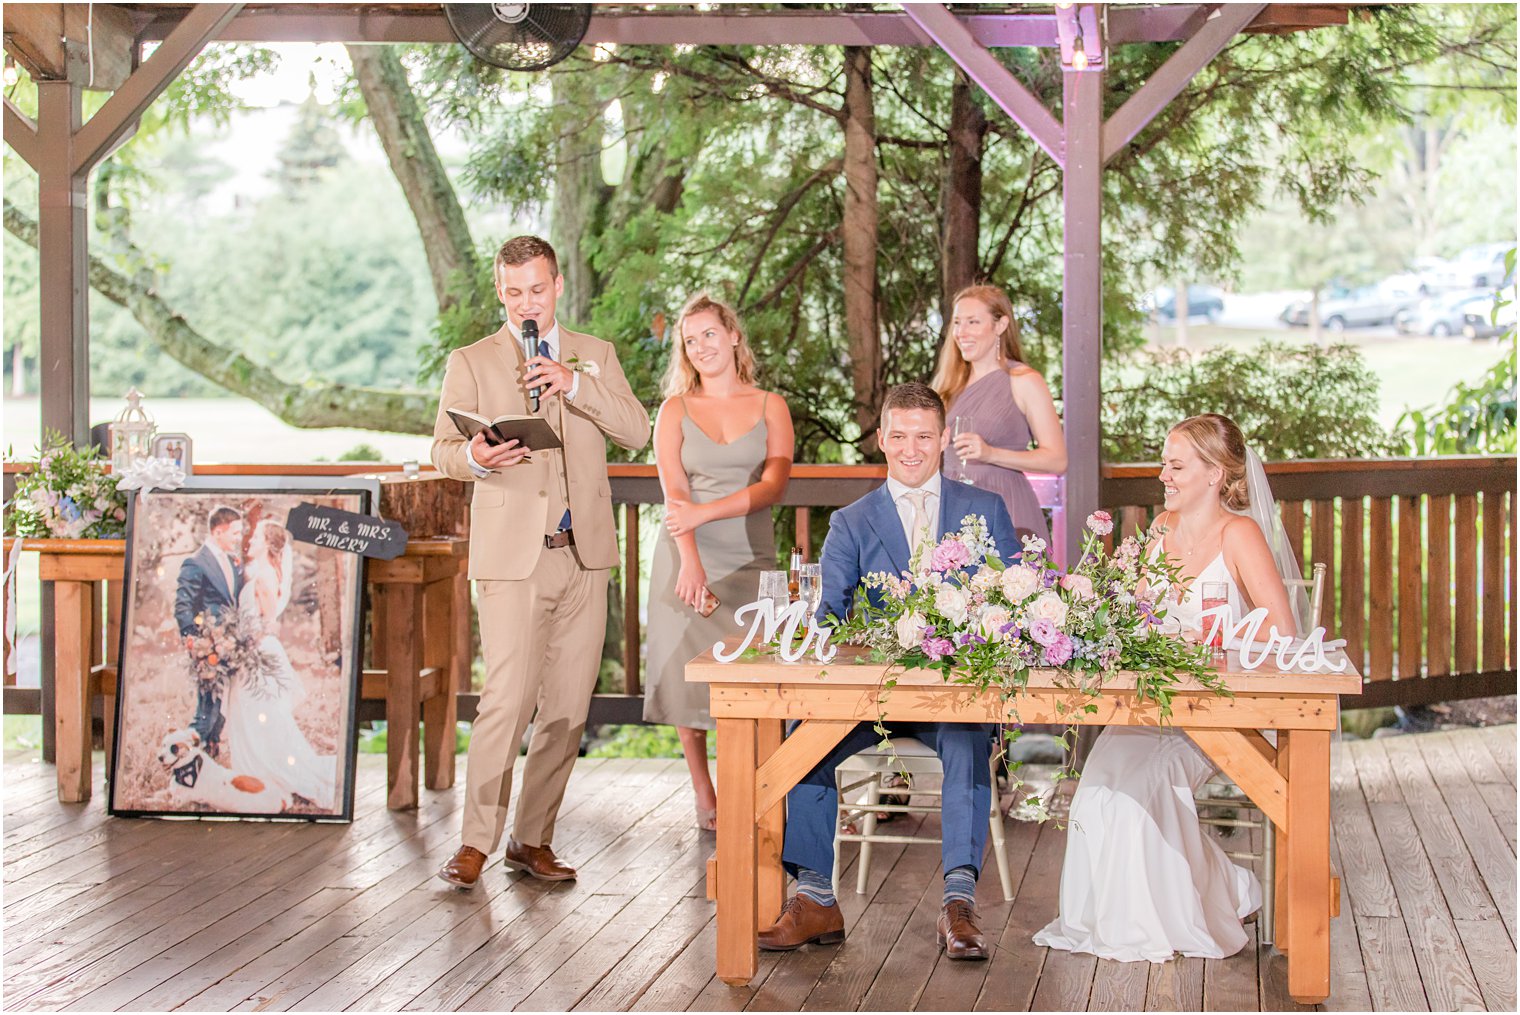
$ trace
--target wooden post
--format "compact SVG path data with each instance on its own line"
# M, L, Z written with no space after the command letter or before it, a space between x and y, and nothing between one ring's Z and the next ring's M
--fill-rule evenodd
M718 718L717 723L718 774L717 929L717 976L733 986L747 983L758 970L757 920L757 851L758 829L755 819L757 720Z
M88 676L91 653L89 602L93 586L89 581L61 580L54 581L56 604L56 628L55 651L57 671L67 676L57 684L56 713L58 799L62 802L75 803L90 800L92 784L91 761L91 707Z
M624 600L624 634L623 661L625 670L624 693L628 695L640 695L640 667L639 663L641 634L639 616L639 516L637 503L629 503L624 506L624 560L622 580Z
M1102 270L1101 266L1102 144L1104 74L1100 71L1063 71L1065 170L1063 179L1064 239L1062 401L1068 457L1064 499L1065 517L1064 532L1051 534L1064 549L1067 561L1078 559L1085 518L1100 506L1101 430Z
M1289 826L1286 861L1289 903L1285 921L1290 945L1288 968L1289 994L1300 1003L1315 1005L1330 995L1330 959L1331 881L1329 848L1330 820L1330 735L1329 731L1293 730L1279 733L1292 741L1289 759Z
M455 575L429 582L423 589L423 665L438 669L438 693L422 703L425 740L425 783L429 789L446 789L454 784L457 707L457 695L454 689L453 642L453 610L456 588Z
M387 676L386 707L388 778L388 807L393 810L414 809L418 802L419 715L418 687L423 625L422 599L417 585L403 582L388 582L377 585L377 599L384 604L386 623L381 633Z
M786 875L781 863L784 834L785 805L783 800L758 817L757 869L757 929L765 929L775 922L785 901ZM781 746L783 739L783 722L778 720L762 720L757 723L756 768L764 764Z

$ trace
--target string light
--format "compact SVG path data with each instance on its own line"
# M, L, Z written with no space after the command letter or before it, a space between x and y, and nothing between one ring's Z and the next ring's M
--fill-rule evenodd
M1088 66L1088 58L1083 45L1082 38L1079 34L1074 40L1071 64L1074 71L1084 71Z
M7 55L4 62L3 75L0 75L0 80L3 80L4 86L9 87L16 85L19 80L19 70L13 59Z

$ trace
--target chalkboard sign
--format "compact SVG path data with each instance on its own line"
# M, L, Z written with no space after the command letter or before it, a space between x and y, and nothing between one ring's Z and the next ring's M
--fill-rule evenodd
M408 538L406 530L399 523L382 520L373 516L324 507L309 503L301 503L292 508L285 523L293 539L332 549L385 560L393 559L404 552Z

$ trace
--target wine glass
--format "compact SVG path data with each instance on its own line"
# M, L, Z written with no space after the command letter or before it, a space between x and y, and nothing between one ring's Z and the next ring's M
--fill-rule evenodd
M1202 608L1205 613L1214 609L1220 609L1221 613L1215 617L1204 617L1203 622L1206 631L1211 631L1211 635L1206 642L1215 649L1216 655L1223 653L1225 630L1233 623L1229 608L1228 593L1228 585L1224 582L1212 581L1203 583L1201 589Z
M975 432L975 421L973 417L968 415L957 415L952 422L952 438L956 439L965 434ZM975 485L973 480L967 473L967 461L957 453L957 458L960 468L959 482L969 485Z

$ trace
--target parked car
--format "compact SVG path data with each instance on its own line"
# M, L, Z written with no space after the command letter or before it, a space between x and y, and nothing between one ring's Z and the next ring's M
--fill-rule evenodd
M1214 286L1189 284L1187 288L1188 318L1202 317L1213 323L1222 313L1224 306L1224 292ZM1176 290L1169 287L1159 287L1143 301L1164 321L1173 321L1177 313Z
M1465 315L1464 320L1463 334L1470 339L1481 339L1497 337L1509 332L1516 327L1516 305L1512 302L1501 308L1491 320L1491 304L1476 311L1469 310Z
M1467 312L1482 313L1492 304L1492 292L1463 290L1455 293L1441 294L1426 297L1413 307L1400 312L1395 319L1395 328L1402 334L1426 335L1441 338L1462 334Z
M1419 298L1417 293L1398 286L1380 284L1353 290L1334 289L1320 301L1319 316L1323 325L1330 330L1339 331L1349 327L1376 326L1394 321L1398 313L1415 305ZM1287 306L1278 317L1291 326L1305 326L1309 325L1310 305L1309 301L1296 301Z
M1486 288L1495 290L1508 282L1505 261L1506 254L1517 245L1513 241L1507 242L1480 244L1466 248L1443 268L1436 272L1435 281L1441 288L1454 289Z

